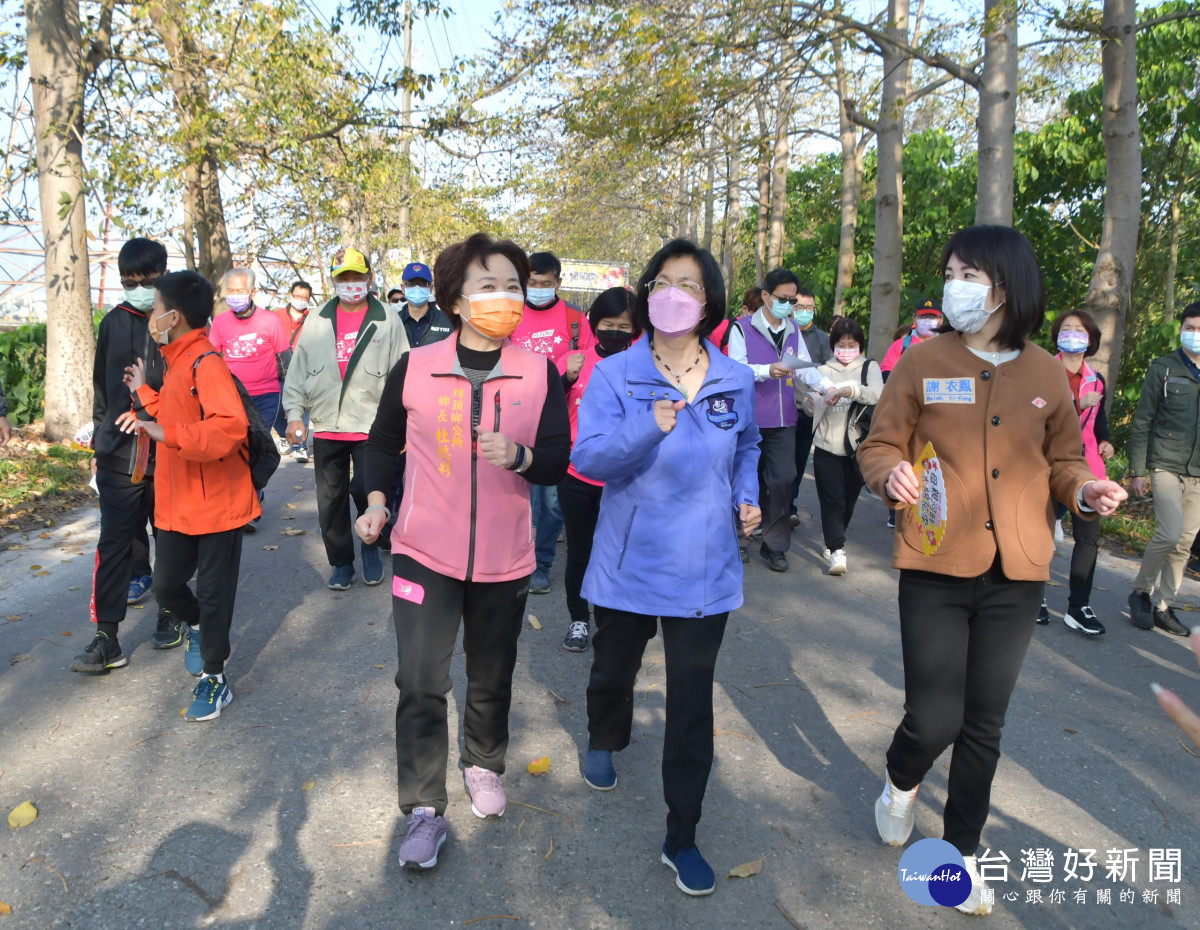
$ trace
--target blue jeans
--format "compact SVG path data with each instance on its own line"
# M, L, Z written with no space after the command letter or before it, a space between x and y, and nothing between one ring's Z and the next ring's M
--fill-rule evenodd
M563 515L558 499L558 491L556 486L531 485L531 500L533 521L537 528L535 543L535 548L537 567L548 572L554 561L558 536L563 528Z
M264 423L270 429L271 424L275 423L281 409L281 392L276 392L258 395L251 395L251 399L258 411ZM265 494L262 489L257 492L260 503L265 499Z

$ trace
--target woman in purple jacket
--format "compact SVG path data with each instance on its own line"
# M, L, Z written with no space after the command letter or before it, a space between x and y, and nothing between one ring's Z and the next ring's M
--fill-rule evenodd
M713 758L713 672L729 612L742 604L742 567L737 544L738 528L748 535L759 523L757 471L759 432L754 422L754 383L750 369L726 357L706 338L725 316L725 288L720 269L710 252L677 238L653 256L637 287L634 320L647 335L627 350L598 362L581 405L572 463L579 472L606 484L582 596L594 605L593 661L587 693L589 739L583 770L585 781L596 790L611 790L617 783L611 754L628 746L632 724L633 688L645 646L661 624L665 651L667 690L662 776L668 815L661 860L676 873L676 886L689 895L708 895L715 888L715 875L696 847L695 832Z

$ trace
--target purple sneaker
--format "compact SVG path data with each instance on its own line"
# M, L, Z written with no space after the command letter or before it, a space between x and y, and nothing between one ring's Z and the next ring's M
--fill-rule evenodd
M464 770L464 781L472 803L472 811L477 817L485 819L502 817L506 808L506 796L499 777L496 773L477 766L466 766Z
M405 836L399 851L399 862L401 866L414 866L424 869L430 869L436 866L438 855L447 838L448 820L444 817L436 815L434 808L424 807L413 808Z

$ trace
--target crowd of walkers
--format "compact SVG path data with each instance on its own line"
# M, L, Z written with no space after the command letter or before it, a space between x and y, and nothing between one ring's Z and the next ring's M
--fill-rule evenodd
M952 746L943 836L962 853L973 888L959 910L987 914L993 902L976 865L1008 705L1035 625L1051 619L1045 592L1057 531L1069 511L1074 543L1064 624L1087 636L1105 632L1090 602L1101 516L1113 513L1127 493L1105 473L1114 449L1107 425L1105 379L1086 362L1101 346L1095 321L1078 309L1054 317L1054 356L1031 341L1045 327L1046 301L1036 254L1020 232L984 225L955 233L942 252L943 297L920 302L879 363L867 356L863 328L849 316L817 328L815 296L792 270L773 269L733 313L719 265L706 249L676 238L651 257L635 286L600 292L585 314L563 300L560 260L480 233L444 249L431 267L415 261L381 302L368 256L347 246L331 257L332 296L318 307L307 281L293 283L286 308L259 308L253 270L230 270L219 293L194 271L167 272L165 248L142 237L125 243L118 260L125 299L101 321L94 373L94 465L102 517L90 611L96 633L71 670L96 674L128 664L118 636L127 605L153 594L158 606L154 648L184 647L185 670L198 679L187 720L215 720L234 698L226 673L242 539L259 521L274 455L312 464L330 590L384 581L383 551L390 551L398 694L395 725L398 803L409 822L398 853L401 865L432 869L448 837L448 691L461 621L466 681L460 768L475 816L502 817L513 674L528 595L549 592L559 533L566 536L564 648L592 654L580 776L595 791L613 791L632 726L634 685L648 641L662 632L667 682L661 774L667 813L661 860L687 895L712 893L716 880L696 841L713 755L713 686L729 612L742 606L745 563L788 572L800 482L812 457L826 574L848 573L847 533L864 487L892 509L905 692L904 713L887 752L875 816L882 841L903 846L913 829L913 801L935 758ZM1134 494L1154 488L1157 529L1129 598L1133 625L1186 636L1173 605L1200 521L1200 302L1184 309L1180 349L1150 365L1127 451ZM922 454L936 449L946 515L934 531L923 503ZM1185 711L1168 692L1163 704L1182 722ZM261 440L272 426L278 435L264 456ZM0 444L9 434L0 406Z

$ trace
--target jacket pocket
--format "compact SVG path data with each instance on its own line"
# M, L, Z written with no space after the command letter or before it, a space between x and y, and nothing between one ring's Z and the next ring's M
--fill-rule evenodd
M942 541L935 555L952 551L962 539L969 536L974 519L970 499L962 482L954 471L950 470L943 460L942 471L946 493L946 524ZM900 526L902 539L906 546L923 555L922 531L914 514L914 506L905 506Z
M638 508L636 504L631 511L625 529L622 543L618 550L618 558L617 569L621 570L629 543L633 524Z
M1023 551L1030 562L1038 566L1049 566L1055 551L1051 526L1053 516L1049 483L1050 469L1046 468L1035 476L1022 490L1017 500L1016 513L1017 534Z

